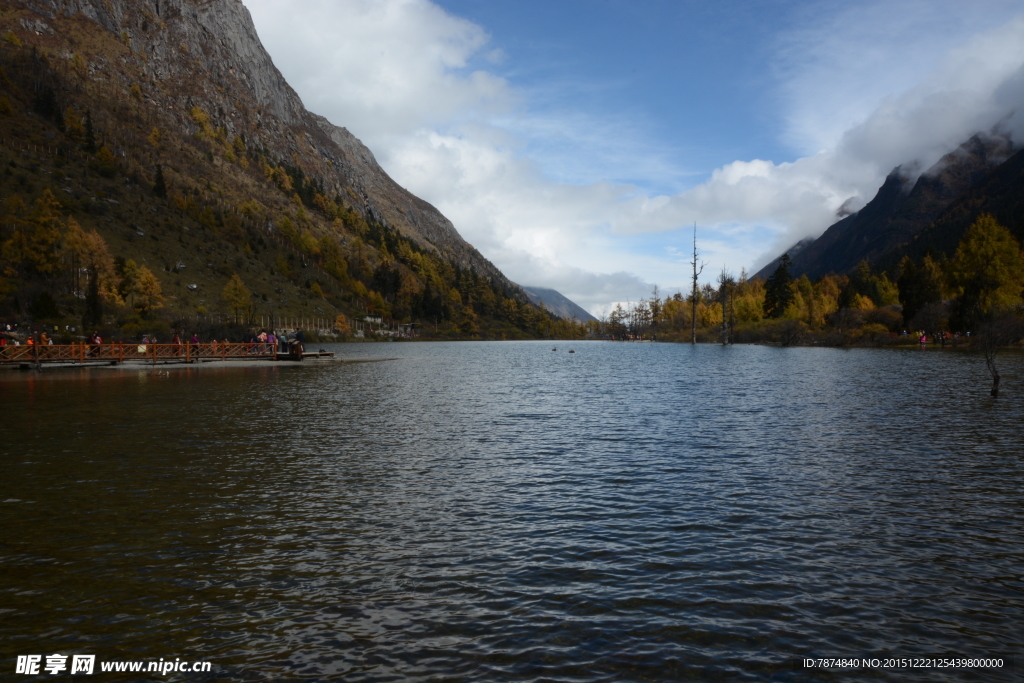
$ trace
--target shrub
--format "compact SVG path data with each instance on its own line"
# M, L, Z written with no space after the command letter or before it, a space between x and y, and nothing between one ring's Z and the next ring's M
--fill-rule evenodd
M865 320L869 323L882 325L892 332L897 332L902 329L903 321L903 317L898 307L892 306L883 307L871 310L866 313Z

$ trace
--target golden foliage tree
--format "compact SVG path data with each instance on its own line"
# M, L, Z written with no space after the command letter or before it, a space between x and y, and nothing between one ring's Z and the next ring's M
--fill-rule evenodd
M334 327L341 336L347 336L351 335L351 329L347 317L343 314L339 313L334 322Z
M1024 255L1021 251L1020 245L1007 228L1001 225L989 214L982 214L966 232L948 266L948 278L951 291L958 297L977 297L977 308L983 313L996 309L1008 308L1021 304L1024 287Z
M7 276L15 276L20 270L44 276L56 274L60 266L59 246L65 228L59 211L60 205L49 189L45 189L30 212L19 197L13 195L6 201L8 217L16 227L12 235L2 244L2 258L4 271Z
M236 317L247 312L250 303L251 291L247 288L239 275L235 272L232 277L222 291L222 296L235 313Z
M149 268L129 259L125 264L123 272L122 290L129 299L133 307L143 315L147 315L154 310L162 307L164 299L159 281Z
M96 232L83 230L73 217L69 217L67 230L64 240L64 252L76 267L85 268L89 273L90 279L95 278L99 295L106 303L120 305L124 303L118 288L118 279L113 258L104 239Z
M117 171L117 162L111 150L107 146L102 146L97 152L92 165L95 170L101 175L105 177L113 177Z

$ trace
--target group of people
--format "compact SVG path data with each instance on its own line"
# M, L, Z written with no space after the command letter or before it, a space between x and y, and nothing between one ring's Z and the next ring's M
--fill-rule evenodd
M282 337L278 337L273 330L262 330L256 335L247 335L242 343L247 344L247 350L249 354L255 354L268 345L277 347L280 352L289 352L293 349L289 345L302 342L290 342ZM193 333L188 341L194 353L198 354L202 343L197 334ZM225 338L221 343L214 339L209 342L211 350L216 353L219 346L225 349L231 342ZM183 342L176 330L170 342L176 346L182 346ZM148 343L156 343L156 339L152 338ZM147 343L145 337L142 343Z
M255 336L255 342L263 344L271 344L276 345L278 342L278 338L272 329L269 333L262 329L259 334Z
M302 353L303 336L301 331L295 334L292 339L277 335L274 331L261 330L258 334L247 334L244 340L249 354L256 354L268 345L273 345L282 353ZM15 333L0 333L0 347L28 345L53 345L55 341L44 331L26 334L23 343ZM169 343L176 347L175 355L181 355L186 343L190 346L193 355L199 356L204 345L200 340L198 334L194 332L184 341L184 333L175 330ZM98 330L93 330L86 339L89 356L100 357L104 340ZM209 350L215 354L225 351L230 343L228 339L221 341L214 339L206 343ZM151 344L159 344L156 336L147 333L143 335L139 343L141 349Z
M0 337L0 348L10 345L14 347L21 346L21 341L16 337L4 335ZM53 339L49 337L45 331L39 333L38 338L38 343L43 346L52 346L54 343ZM36 337L33 333L26 336L25 344L33 347L36 343Z
M928 342L937 343L944 347L948 339L955 345L959 343L961 339L961 335L959 332L953 333L946 331L942 331L930 334L924 330L918 330L913 334L919 338L919 343L923 345L927 344ZM969 342L970 332L967 332L965 336ZM903 336L905 337L909 334L904 329Z

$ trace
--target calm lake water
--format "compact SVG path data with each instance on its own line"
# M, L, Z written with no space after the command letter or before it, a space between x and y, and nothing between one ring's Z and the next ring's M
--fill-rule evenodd
M95 654L98 660L206 660L212 673L149 676L149 680L539 681L809 680L1022 680L1024 668L1024 357L1003 356L1003 394L993 401L982 358L952 352L546 342L345 345L336 347L345 358L389 358L385 362L276 368L177 370L166 376L105 370L1 374L3 473L0 483L0 679L14 679L16 654ZM802 669L802 657L1004 657L1003 671L849 669L828 672Z

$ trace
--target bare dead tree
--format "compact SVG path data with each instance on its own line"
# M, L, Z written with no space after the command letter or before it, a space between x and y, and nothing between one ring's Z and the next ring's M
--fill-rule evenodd
M705 263L701 262L698 269L698 255L696 237L696 223L694 223L694 242L693 259L691 263L693 269L691 297L691 344L696 345L696 334L697 318L696 314L697 300L699 295L698 282L698 276L702 273Z

